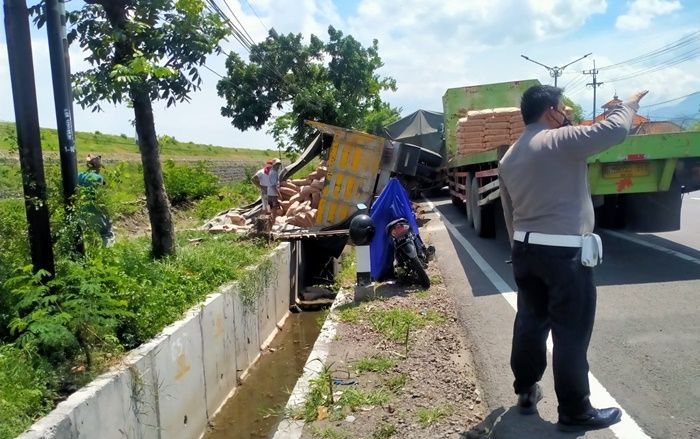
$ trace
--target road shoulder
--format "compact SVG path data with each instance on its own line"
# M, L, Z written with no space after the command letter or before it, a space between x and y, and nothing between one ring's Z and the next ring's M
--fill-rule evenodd
M550 369L542 382L546 397L539 403L539 415L525 417L518 414L514 407L516 396L513 392L509 360L514 312L504 297L490 282L455 237L447 229L441 219L428 205L424 205L426 225L430 238L437 249L437 265L444 276L445 285L457 305L456 309L459 321L472 351L479 383L484 392L484 399L490 411L481 427L491 433L491 438L502 439L549 438L572 437L558 432L554 425L557 419L556 402ZM578 437L609 439L615 437L610 430L590 432Z

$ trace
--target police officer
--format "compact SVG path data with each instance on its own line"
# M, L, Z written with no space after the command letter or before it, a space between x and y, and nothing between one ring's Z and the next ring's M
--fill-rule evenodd
M596 301L596 290L591 267L582 265L581 255L584 236L593 232L594 212L588 185L587 158L623 141L629 131L640 100L647 92L639 92L610 112L606 119L590 126L572 126L565 113L561 88L539 85L530 88L522 95L521 112L526 128L521 136L509 149L499 164L501 198L512 249L512 264L518 291L518 311L515 319L511 358L511 365L515 378L514 386L521 414L536 413L536 404L543 397L539 383L546 366L546 341L550 329L553 337L553 369L559 416L558 429L566 431L578 431L605 428L619 421L622 415L619 408L594 409L589 400L587 351L593 327Z

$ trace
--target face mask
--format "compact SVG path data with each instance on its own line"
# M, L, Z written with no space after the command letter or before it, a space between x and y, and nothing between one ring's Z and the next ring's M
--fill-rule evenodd
M564 118L560 127L571 126L572 124L571 119L570 121L566 115L564 115Z
M551 108L555 111L563 116L563 120L560 125L560 128L563 127L572 125L572 123L570 119L569 120L565 113L555 108Z

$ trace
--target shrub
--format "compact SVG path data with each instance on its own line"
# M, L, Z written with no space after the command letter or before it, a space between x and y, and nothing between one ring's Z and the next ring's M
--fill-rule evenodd
M119 269L113 265L105 264L100 260L99 253L97 258L77 261L59 260L55 278L42 284L41 279L49 273L40 271L33 275L31 265L18 269L16 275L7 281L6 285L19 299L15 306L18 315L11 321L9 326L11 333L19 335L17 342L23 347L36 350L55 362L71 358L78 349L82 350L88 369L92 367L92 348L114 344L114 329L120 319L132 315L126 311L127 302L116 298L116 293L123 280Z
M161 148L167 146L174 145L178 142L177 141L174 136L167 135L163 135L158 137L158 141L159 145Z
M14 309L15 299L5 287L4 282L11 274L14 267L25 265L29 263L29 242L27 236L26 219L23 200L19 199L0 200L0 241L1 245L0 254L0 340L8 336L7 326L15 314Z
M118 264L122 280L115 298L126 301L128 310L133 316L122 320L117 330L117 336L124 347L128 349L135 347L153 337L165 326L176 320L190 307L201 300L215 288L223 283L240 279L244 272L244 268L258 262L263 255L269 251L269 246L259 242L242 241L235 235L213 236L199 232L178 234L179 249L176 256L163 261L153 261L149 252L148 240L143 238L126 242L119 242L111 249L105 250L110 254L111 264ZM190 238L198 238L202 241L195 246L188 243Z
M218 178L209 171L205 163L199 162L193 166L176 164L173 160L168 160L164 167L164 180L167 194L172 204L176 205L191 201L198 200L216 193L218 189Z
M240 181L232 182L220 189L218 194L206 197L200 201L194 210L195 217L199 219L206 220L221 212L231 208L247 205L259 198L259 190L249 181Z
M54 396L53 387L54 378L50 370L44 365L34 361L27 351L19 349L11 345L0 345L0 439L12 439L21 433L33 422L35 418L44 414L50 410L52 400Z

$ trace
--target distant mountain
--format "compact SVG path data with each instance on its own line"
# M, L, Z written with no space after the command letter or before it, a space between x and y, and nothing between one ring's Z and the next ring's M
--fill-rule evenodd
M647 116L652 120L670 120L686 128L700 120L700 91L689 96L682 100L671 103L666 106L655 106L646 108L642 107L640 110L640 114Z

